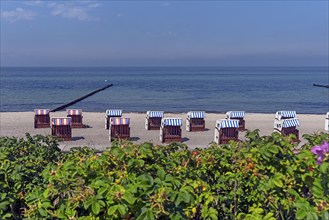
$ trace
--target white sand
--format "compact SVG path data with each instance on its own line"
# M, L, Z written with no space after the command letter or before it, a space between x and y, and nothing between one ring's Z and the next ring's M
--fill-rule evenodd
M91 128L82 128L72 129L72 141L68 141L60 142L61 149L67 150L72 147L77 146L89 146L100 150L110 146L108 130L105 130L105 113L83 112L83 123ZM51 134L51 128L34 129L34 112L0 112L0 136L6 136L25 137L26 131L32 135L39 134ZM225 114L215 113L206 113L206 131L202 132L187 132L185 128L186 124L186 113L177 114L165 113L165 117L183 118L182 134L183 142L191 148L202 148L207 147L214 138L214 129L216 120L225 118ZM124 113L122 116L130 118L131 136L131 140L135 143L151 142L154 144L161 144L159 140L159 131L149 131L145 130L145 113ZM270 135L273 131L274 118L275 114L265 114L247 113L245 117L246 125L247 130L259 129L261 135ZM325 114L321 115L315 115L297 114L301 125L298 129L300 133L301 144L305 143L301 136L306 133L309 134L317 132L324 132L325 120ZM50 113L52 117L60 116L65 117L67 113L63 112ZM243 141L245 132L239 132L239 138Z

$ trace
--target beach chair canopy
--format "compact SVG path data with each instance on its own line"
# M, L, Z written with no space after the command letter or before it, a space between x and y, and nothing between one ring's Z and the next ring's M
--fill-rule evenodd
M182 126L182 119L172 118L162 118L161 123L162 126Z
M48 109L35 109L34 112L35 110L35 115L45 115L49 114L50 110Z
M121 117L122 115L122 110L106 110L106 115L109 116L114 116Z
M284 128L295 127L300 125L299 122L300 121L296 118L292 118L294 119L284 119L283 122L282 127Z
M187 113L189 119L190 118L205 118L205 112L203 111L191 111Z
M67 109L67 115L82 115L82 109Z
M296 111L277 111L276 113L276 117L274 118L281 119L283 117L295 118L296 116Z
M52 118L52 125L71 125L71 118L69 117L54 117L56 118Z
M111 118L111 125L129 125L129 123L130 119L128 118Z
M164 114L164 112L162 111L147 111L147 117L149 118L158 117L163 118Z
M239 120L233 120L224 119L220 120L217 120L216 123L216 127L220 129L223 128L238 128L239 126Z
M233 118L244 118L245 114L245 111L230 111L226 113L226 116L228 119Z

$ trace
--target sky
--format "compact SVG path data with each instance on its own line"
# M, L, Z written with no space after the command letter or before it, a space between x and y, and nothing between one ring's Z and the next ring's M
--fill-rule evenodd
M281 0L271 1L228 0L208 1L123 1L92 0L76 1L71 0L63 1L36 0L27 1L1 0L1 46L1 66L162 66L328 66L329 60L328 1L306 0L285 1Z

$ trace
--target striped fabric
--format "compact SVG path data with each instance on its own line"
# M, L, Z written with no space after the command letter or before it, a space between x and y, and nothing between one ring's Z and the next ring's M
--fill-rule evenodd
M293 118L296 117L296 111L279 111L277 112L276 113L276 118L281 119L283 117L289 118Z
M156 117L158 117L163 118L164 114L164 112L162 111L147 111L147 117L151 118Z
M67 115L82 115L82 110L80 109L67 109Z
M112 116L121 117L122 115L122 110L106 110L106 115L108 116Z
M188 117L191 118L205 118L205 112L203 111L191 111L189 112L188 113Z
M35 115L45 115L49 114L50 110L48 109L35 109L34 112L35 110Z
M111 125L129 125L129 123L130 119L128 118L111 118Z
M295 127L300 125L299 122L300 121L296 118L292 119L284 119L283 122L282 127L284 128Z
M226 113L226 115L228 119L233 118L244 118L245 114L245 112L243 111L230 111Z
M216 127L219 128L238 128L239 126L239 120L230 120L224 119L222 120L217 120L216 123Z
M182 119L168 118L163 118L161 121L161 125L164 126L182 126Z
M52 125L70 125L71 123L71 118L69 117L58 117L56 118L52 118Z

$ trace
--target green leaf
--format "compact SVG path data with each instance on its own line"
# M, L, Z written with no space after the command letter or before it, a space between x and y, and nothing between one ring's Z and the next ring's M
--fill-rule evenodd
M38 212L39 212L41 216L45 217L48 216L47 211L45 209L41 208L39 208Z
M301 209L297 210L296 214L296 218L299 219L305 219L305 218L307 215L307 211L304 209Z
M126 214L126 210L124 206L120 204L119 203L117 210L118 208L119 213L123 216Z
M116 211L118 207L118 205L113 205L115 206L111 206L108 210L107 212L108 214L108 215L112 216Z
M267 148L268 151L274 154L277 154L279 152L278 148L272 145L268 145Z
M324 174L328 174L329 163L325 162L323 162L320 166L320 172Z
M163 169L159 169L157 172L157 174L162 181L165 180L165 175L166 175L164 170Z
M149 220L154 220L154 215L151 209L149 209L146 213L146 219Z
M95 215L99 214L100 210L100 204L98 202L94 202L92 205L92 211Z
M273 181L276 186L282 188L283 186L282 180L278 179L274 179Z
M131 205L135 203L136 199L133 195L134 194L132 194L128 191L127 190L124 194L123 200L124 199L125 200Z

